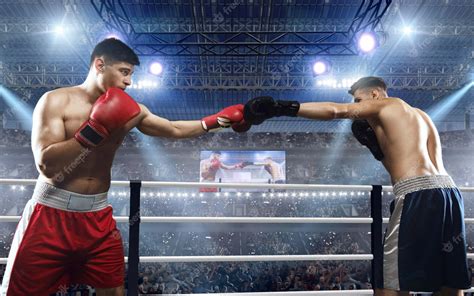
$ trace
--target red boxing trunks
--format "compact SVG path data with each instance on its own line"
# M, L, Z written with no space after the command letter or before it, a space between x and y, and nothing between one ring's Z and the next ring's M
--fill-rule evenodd
M66 292L68 285L72 283L87 284L97 288L111 288L123 285L124 277L124 256L121 236L116 227L116 223L112 216L114 210L107 202L107 193L92 195L78 194L58 188L38 180L32 198L26 205L14 236L1 288L1 295L47 295L57 292Z

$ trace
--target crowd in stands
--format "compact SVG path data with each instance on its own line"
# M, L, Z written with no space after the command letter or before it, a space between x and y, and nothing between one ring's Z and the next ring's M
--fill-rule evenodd
M112 169L112 179L117 180L137 179L167 181L199 181L199 159L201 150L251 149L283 150L287 152L286 171L288 183L333 184L387 184L391 181L381 165L375 161L357 160L361 151L367 153L349 134L271 133L254 133L244 134L222 133L208 134L198 138L178 141L144 138L132 132L123 143L121 155L126 156L128 151L147 146L158 151L154 162L127 161L125 156L117 158ZM142 294L283 291L324 290L342 290L370 288L370 262L359 261L341 262L253 262L231 263L161 263L140 265L139 289ZM197 190L184 189L144 190L141 201L141 216L195 216L218 217L238 216L257 217L368 217L371 212L368 192L318 191L289 190L278 192L265 191L244 193L226 192L200 194ZM147 228L142 231L140 239L140 255L145 256L251 255L316 254L370 254L370 234L361 230L349 232L339 231L238 231L225 231L211 232L191 230L178 232L170 229L157 232ZM31 157L30 136L27 132L0 129L0 178L37 178L38 174ZM474 134L469 131L442 133L441 139L445 152L445 166L459 186L473 185L474 169L470 161L455 160L459 149L467 156L465 149L474 148ZM0 202L0 215L19 215L32 193L32 186L11 186L1 185L4 195ZM109 197L117 216L128 215L128 193L112 188ZM315 150L332 150L335 145L346 148L345 155L338 156L338 162L308 161ZM15 227L14 223L4 223L0 229L0 257L7 257ZM465 193L465 217L474 217L474 194ZM383 193L383 217L389 217L389 204L394 197L388 193ZM467 224L469 252L474 252L474 228ZM128 225L118 224L124 240L124 250L128 252ZM91 290L83 286L77 286L70 291L87 291L92 294ZM176 156L165 157L168 151Z
M139 289L143 294L208 293L255 292L274 291L336 290L371 289L369 273L369 262L355 264L351 262L342 262L322 264L317 262L239 262L237 263L225 263L149 264L140 271Z
M218 146L220 149L246 147L259 149L271 147L283 149L302 148L306 149L319 148L330 148L336 145L348 148L352 148L360 146L356 139L349 133L260 133L233 133L229 132L213 133L206 134L196 138L182 139L177 140L162 138L155 138L143 135L137 132L130 132L121 145L125 147L136 147L157 146L167 148L175 148L198 147L202 149L213 149ZM474 130L465 130L461 131L453 131L440 133L441 141L443 148L470 148L474 147ZM23 130L3 129L0 128L0 147L30 147L31 132Z

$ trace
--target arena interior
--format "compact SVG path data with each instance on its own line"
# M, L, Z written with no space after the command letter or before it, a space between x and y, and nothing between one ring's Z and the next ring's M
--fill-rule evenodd
M5 179L36 179L38 175L31 148L32 111L40 98L47 91L82 83L87 75L91 50L97 42L112 36L124 41L137 52L141 62L127 91L133 98L159 116L171 120L196 120L233 104L243 104L253 97L264 95L303 102L330 101L347 104L353 100L347 92L352 83L362 76L379 76L387 82L389 96L400 98L430 115L440 133L445 166L459 187L474 186L474 140L471 122L474 108L474 1L467 0L172 0L0 0L0 112L3 124L0 129L0 178ZM285 184L374 185L392 186L386 169L351 135L350 120L317 121L300 118L280 117L252 127L247 133L237 133L224 129L194 138L177 140L145 136L135 129L127 135L114 160L111 180L133 181L200 182L200 164L206 151L219 151L224 154L242 152L258 157L272 151L279 151L284 157ZM371 230L369 224L321 224L145 223L140 224L139 256L203 256L357 254L371 254ZM288 261L223 262L174 262L140 263L137 282L139 294L172 294L270 292L280 296L295 291L340 290L342 296L349 290L371 290L371 261ZM214 192L181 186L141 188L141 217L337 217L354 218L371 217L370 191L334 189L268 189L224 188ZM9 185L1 183L0 215L20 216L34 189L33 185ZM108 195L116 216L128 217L130 213L130 189L112 186ZM1 222L0 258L7 259L16 226L16 222ZM94 288L79 284L59 290L55 295L95 295ZM466 218L474 218L474 193L463 192ZM392 192L384 190L382 197L382 216L388 218ZM474 253L474 224L466 223L468 253ZM129 225L127 217L119 226L127 257ZM254 172L265 184L266 171L254 167ZM217 182L233 181L224 171ZM126 287L130 285L125 273Z

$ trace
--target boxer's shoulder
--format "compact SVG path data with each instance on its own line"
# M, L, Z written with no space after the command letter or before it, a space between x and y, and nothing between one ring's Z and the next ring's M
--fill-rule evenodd
M386 105L395 106L406 108L411 108L411 107L407 102L400 98L396 97L389 97L383 100L388 104Z
M82 95L82 96L86 95L86 92L82 89L76 86L71 86L73 87L67 87L57 88L53 90L46 92L47 95L57 96L64 97L68 97L72 95Z
M413 108L407 103L401 99L399 98L391 97L381 100L383 103L383 107L379 110L383 113L388 115L392 115L396 114L400 112L405 113L411 109Z
M44 104L51 105L54 107L58 107L67 105L71 99L72 96L79 96L80 94L79 90L76 90L71 87L66 87L68 88L60 88L49 91L43 94L43 95L38 102L38 104Z
M65 110L68 105L70 101L70 96L61 89L55 89L44 93L38 101L35 107L35 113L47 115L50 114L57 114L61 113Z

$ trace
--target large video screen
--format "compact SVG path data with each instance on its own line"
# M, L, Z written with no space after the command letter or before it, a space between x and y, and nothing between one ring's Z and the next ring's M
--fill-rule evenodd
M231 182L246 183L272 183L281 184L286 183L286 155L285 151L201 151L200 164L200 182L206 182L227 183ZM200 191L217 191L214 189Z

